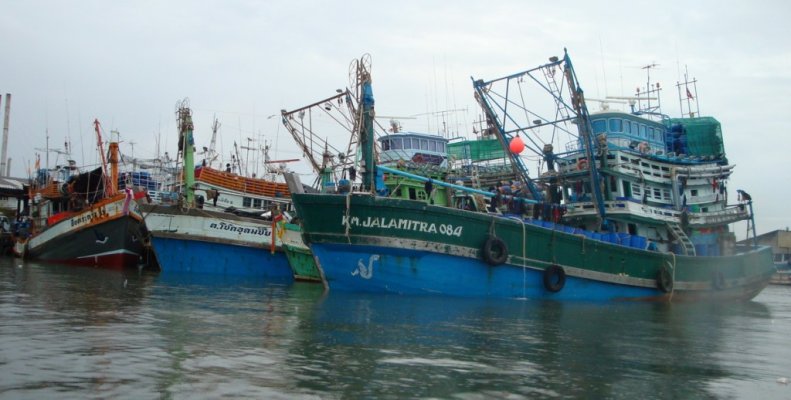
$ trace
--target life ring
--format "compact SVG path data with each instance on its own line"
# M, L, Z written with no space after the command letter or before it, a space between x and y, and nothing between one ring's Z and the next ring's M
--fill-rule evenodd
M721 290L725 288L726 284L723 273L720 271L715 271L712 275L712 286L717 290Z
M649 152L650 151L650 147L647 142L641 142L638 146L638 150L639 152L644 154Z
M554 293L558 292L564 288L566 277L565 271L560 265L553 264L544 270L543 277L543 281L545 289L550 292Z
M658 289L665 293L670 293L673 289L674 283L671 268L668 266L662 266L657 273L656 283Z
M588 168L588 162L586 158L582 158L578 160L576 165L578 170L583 170Z
M483 259L489 264L494 266L502 264L507 260L508 254L507 246L504 241L494 236L489 236L484 244L482 251L483 253Z

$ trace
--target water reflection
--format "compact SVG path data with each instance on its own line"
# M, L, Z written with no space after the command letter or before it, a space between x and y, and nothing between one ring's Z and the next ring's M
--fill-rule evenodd
M759 391L770 396L787 394L775 379L789 375L786 360L791 356L786 333L791 327L788 294L769 290L767 302L720 304L591 304L401 296L324 292L321 285L271 281L250 278L125 272L2 261L0 265L0 359L4 363L0 381L0 397L222 397L284 398L305 397L335 398L494 397L525 398L579 397L592 398L703 398L743 397Z
M323 286L313 284L272 282L258 278L163 274L158 277L158 284L149 296L150 306L157 311L158 324L156 332L161 338L160 345L168 360L151 378L156 380L158 391L176 396L181 393L203 393L211 396L276 397L295 392L290 371L281 367L288 355L287 349L304 310L309 310L323 291Z
M632 393L648 393L660 397L699 397L709 389L709 383L733 375L733 371L721 365L717 356L721 342L720 333L731 315L744 315L745 309L761 318L768 318L768 310L756 302L725 309L694 305L619 304L570 304L545 302L483 301L429 297L354 295L331 293L318 307L315 321L305 327L308 338L292 350L324 361L320 365L324 372L301 383L310 388L330 387L347 395L424 397L481 394L501 396L507 393L533 397L537 396L608 397L632 397ZM684 385L677 385L678 380L689 382Z

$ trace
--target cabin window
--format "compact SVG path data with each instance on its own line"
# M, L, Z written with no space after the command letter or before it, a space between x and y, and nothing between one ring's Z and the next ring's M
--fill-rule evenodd
M642 189L640 185L634 184L636 185L632 186L632 190L635 196L641 196L642 192Z
M623 182L622 180L623 192L623 196L628 198L632 196L632 192L630 182L624 180Z
M437 142L432 140L433 141L429 141L429 150L432 151L436 152L437 150Z
M610 119L609 122L609 131L612 132L621 132L623 129L622 124L623 126L623 121L620 119Z
M420 149L424 150L428 150L428 141L425 139L421 139L420 142Z
M662 197L661 190L658 188L654 188L653 191L653 197L657 199L661 199Z
M243 200L243 207L251 207L252 201L252 199L247 197L244 197Z
M390 141L388 140L383 140L382 143L382 150L385 151L389 150L390 148Z
M262 200L260 199L253 199L253 208L261 208L262 206Z
M632 223L628 223L627 226L627 230L630 235L637 235L637 231L636 224Z
M403 143L401 138L394 138L396 139L392 139L391 148L394 150L399 150L403 148Z
M646 136L646 126L644 125L640 125L639 128L639 136L645 138Z
M671 200L670 191L666 190L664 190L663 193L663 199L667 201L669 201Z
M696 189L691 189L690 194L690 195L694 197L694 196L698 196L698 190Z
M629 121L624 121L623 127L623 131L626 133L631 133L631 125Z
M596 134L602 133L606 132L606 121L601 119L599 120L595 120L591 122L593 133Z
M414 200L416 200L417 199L416 190L415 188L410 188L408 189L409 195L409 199Z

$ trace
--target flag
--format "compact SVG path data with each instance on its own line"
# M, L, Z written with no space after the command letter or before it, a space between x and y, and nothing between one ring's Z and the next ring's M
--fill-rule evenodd
M694 97L690 91L689 88L686 88L686 92L688 100L689 99L694 99Z

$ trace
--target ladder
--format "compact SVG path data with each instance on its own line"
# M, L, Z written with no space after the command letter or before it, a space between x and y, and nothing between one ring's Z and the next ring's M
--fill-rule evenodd
M679 224L675 223L667 223L668 230L679 242L681 246L684 255L695 256L696 253L694 245Z

